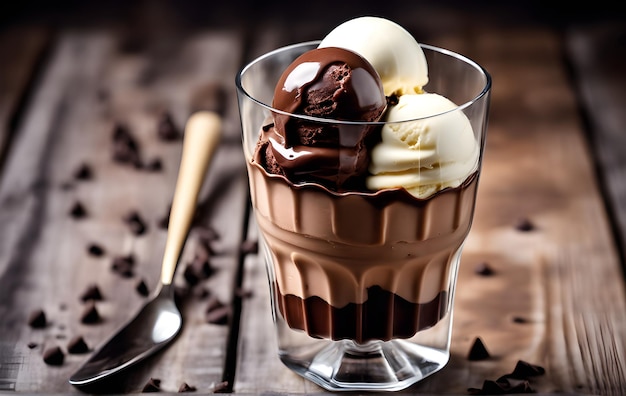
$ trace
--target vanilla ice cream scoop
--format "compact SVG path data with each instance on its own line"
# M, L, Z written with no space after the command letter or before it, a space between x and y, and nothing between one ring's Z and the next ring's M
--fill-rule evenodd
M470 122L464 113L450 100L440 95L431 93L400 95L398 104L388 110L386 122L381 131L382 141L375 146L371 154L370 173L373 175L368 177L366 183L368 188L372 190L403 187L413 195L419 198L425 198L447 187L457 187L471 174L477 169L479 153L479 148L474 136Z
M359 54L371 63L381 78L385 96L418 93L422 92L422 88L428 81L427 63L424 53L420 46L409 32L399 25L384 18L367 16L352 19L336 27L322 41L318 47L337 47L347 49Z

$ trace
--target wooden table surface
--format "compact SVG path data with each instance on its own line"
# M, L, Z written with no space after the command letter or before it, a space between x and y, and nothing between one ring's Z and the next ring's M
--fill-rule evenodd
M194 109L219 106L224 117L224 137L203 188L195 222L176 276L184 319L184 330L171 346L98 391L141 392L150 378L159 379L162 392L177 392L183 382L195 387L197 393L324 393L321 389L290 372L277 358L264 265L255 252L243 247L256 240L254 222L250 220L246 174L240 142L240 129L234 85L235 74L246 61L281 45L320 38L342 20L365 13L388 16L407 28L420 41L464 53L488 69L494 80L487 144L474 224L464 250L457 288L451 362L441 372L408 389L406 393L463 394L511 371L519 359L545 367L545 374L529 381L538 393L626 394L626 306L623 271L626 234L626 24L617 11L549 10L532 1L529 6L471 8L453 3L408 6L394 0L378 5L335 4L332 9L303 5L301 14L286 2L207 5L167 2L139 2L134 6L88 6L66 1L56 8L44 2L28 2L2 11L0 31L0 392L51 394L78 393L66 380L89 355L68 353L69 341L80 335L92 350L135 313L146 299L135 288L143 280L151 291L158 281L166 231L161 225L171 201L181 150L181 139L167 140L157 133L164 113L179 131ZM123 127L137 140L140 165L113 161L113 134ZM104 298L94 304L101 318L96 324L80 322L89 305L80 298L91 285L97 285ZM191 285L187 267L201 255L207 255L212 272ZM491 357L477 361L468 360L468 353L477 336L483 341ZM62 365L46 365L43 352L57 346L66 354ZM132 273L112 270L115 258L133 256ZM29 327L29 315L40 308L47 316L45 328ZM145 232L138 232L124 220L134 212L145 222ZM494 272L488 277L475 270L485 262ZM77 202L84 208L84 217L71 215ZM104 249L99 257L88 250L93 243ZM29 3L41 7L37 13L28 9ZM226 317L214 310L226 306Z

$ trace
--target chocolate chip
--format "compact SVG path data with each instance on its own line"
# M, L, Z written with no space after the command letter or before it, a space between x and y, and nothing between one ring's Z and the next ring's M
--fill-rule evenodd
M204 259L198 256L197 255L191 263L187 264L183 273L184 278L190 286L195 286L202 280L208 279L214 272L214 269L212 268L208 259Z
M271 124L264 125L262 126L262 130L265 132L267 132L274 127L275 124L273 123L269 123Z
M119 163L134 165L136 167L141 167L141 162L139 152L139 146L136 140L125 126L121 124L116 124L113 133L113 160Z
M70 354L80 354L89 352L89 348L84 339L82 336L79 335L74 337L70 340L68 344L67 349Z
M126 215L123 220L128 226L132 233L139 236L146 232L146 225L140 215L137 211L132 211Z
M150 378L149 380L144 386L142 390L143 393L158 392L160 392L161 388L160 389L161 380L156 378Z
M104 248L97 244L93 243L92 243L88 246L87 250L90 255L97 257L103 256L105 252Z
M529 320L526 318L518 316L514 316L512 319L512 320L514 323L523 324L529 323Z
M82 181L91 180L93 177L93 173L89 165L85 163L82 163L74 173L74 178L77 180L84 180Z
M515 225L515 228L519 231L524 232L528 232L532 231L536 229L536 226L527 218L520 218Z
M135 261L134 256L130 255L125 256L118 256L113 259L112 267L111 267L113 271L123 277L128 278L134 276L134 267Z
M468 389L469 393L473 395L499 395L512 394L533 393L537 393L530 385L528 381L524 380L518 380L500 379L496 381L490 380L485 380L481 389L472 388Z
M81 317L81 323L86 324L95 324L101 322L101 317L96 307L95 303L92 301L88 303L88 304L83 311Z
M519 360L516 365L512 373L507 376L513 378L524 379L529 377L538 376L545 374L545 370L542 366L534 365L522 360Z
M104 298L103 297L97 285L93 284L88 286L86 290L82 293L80 297L81 301L85 302L90 301L100 301Z
M43 354L43 359L46 364L50 365L59 366L63 364L65 356L63 352L60 347L57 346L46 349Z
M171 116L169 113L165 112L161 116L158 122L157 127L157 134L160 139L166 141L171 141L178 140L181 136L181 135L177 127L175 126Z
M31 328L45 328L47 324L47 321L45 313L42 309L38 309L31 312L28 319L28 323Z
M482 262L478 264L475 266L474 271L477 275L486 276L490 276L494 274L494 271L492 267L486 262Z
M247 240L243 242L241 246L241 250L243 254L254 254L258 253L258 241L254 240Z
M27 345L27 346L29 349L33 349L37 347L38 345L37 343L33 342L29 342Z
M137 292L139 294L144 297L148 296L149 295L149 291L148 287L146 283L142 278L136 285L135 289Z
M178 390L179 393L192 392L194 392L198 389L194 386L191 386L184 382L184 383L181 384Z
M230 308L214 297L212 297L207 305L206 314L205 318L207 323L223 325L227 324L230 313Z
M519 359L513 372L500 377L496 380L484 380L482 388L468 388L468 392L473 395L486 395L509 394L536 393L536 391L531 385L528 378L545 374L545 369L539 366L533 365Z
M490 357L490 355L485 346L482 340L478 336L474 341L474 342L469 352L467 359L473 361L482 360L486 359Z
M77 201L76 201L71 208L69 212L70 216L76 219L79 219L84 218L87 216L87 212L81 202Z

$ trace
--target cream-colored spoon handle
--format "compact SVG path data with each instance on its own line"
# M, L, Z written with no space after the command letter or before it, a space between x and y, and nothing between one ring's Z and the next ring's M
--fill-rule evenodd
M172 283L176 267L186 240L195 212L198 196L207 172L208 165L219 142L221 133L221 119L215 112L201 111L192 115L187 122L184 135L182 155L169 220L167 237L161 271L161 283L166 286Z

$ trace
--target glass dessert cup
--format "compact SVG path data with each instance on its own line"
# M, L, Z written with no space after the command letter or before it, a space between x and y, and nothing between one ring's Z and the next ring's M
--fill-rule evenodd
M471 226L484 144L491 81L487 72L471 60L449 51L422 44L429 66L429 84L423 89L445 96L459 105L454 111L464 112L471 124L480 153L474 171L457 187L444 189L424 199L416 198L403 189L342 191L337 192L316 183L292 183L283 176L269 173L258 161L257 144L261 131L271 125L273 115L284 113L271 107L275 85L283 71L299 55L318 46L318 41L281 48L258 58L243 68L236 81L243 134L243 146L249 174L250 192L269 280L272 312L276 330L280 359L290 369L328 390L387 391L401 390L440 370L449 360L454 295L458 268L463 244ZM360 128L381 128L384 123L349 122L290 115L315 123L333 125L343 137ZM339 137L340 144L351 145L351 139Z

